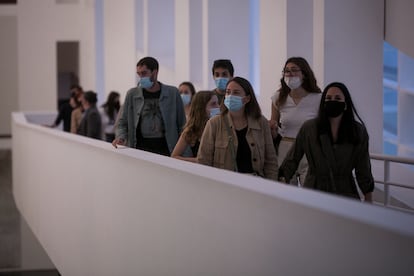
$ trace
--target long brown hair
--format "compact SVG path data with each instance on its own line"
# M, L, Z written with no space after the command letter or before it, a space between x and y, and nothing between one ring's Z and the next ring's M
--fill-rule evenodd
M194 95L190 109L189 116L186 124L185 124L183 133L186 138L186 142L191 145L193 145L201 138L204 128L206 124L209 119L209 117L206 111L206 107L211 98L216 94L212 91L199 91Z
M103 107L105 112L111 120L115 120L116 119L115 117L117 114L120 108L120 104L119 100L120 94L116 91L111 91L107 98L107 101L101 106Z
M246 116L251 117L255 119L259 119L262 115L261 109L258 103L252 86L248 80L241 77L234 77L228 81L227 86L232 82L235 82L240 85L245 92L246 96L250 96L250 100L245 106L245 112ZM228 111L227 107L225 105L223 101L220 108L222 114L226 114Z
M321 93L321 89L318 87L316 78L308 62L302 57L291 57L285 62L284 69L288 63L292 63L296 65L300 68L303 75L303 80L302 87L309 93ZM279 96L276 102L276 106L282 106L286 101L288 95L290 91L290 89L287 85L284 80L284 76L283 74L280 80L281 86L278 91L280 92Z

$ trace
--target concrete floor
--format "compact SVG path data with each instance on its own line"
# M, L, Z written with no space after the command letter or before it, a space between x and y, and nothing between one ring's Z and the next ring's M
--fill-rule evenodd
M20 249L20 216L15 204L12 193L11 158L11 150L0 150L0 245L0 269L9 268L16 268L20 267L20 258L21 254Z

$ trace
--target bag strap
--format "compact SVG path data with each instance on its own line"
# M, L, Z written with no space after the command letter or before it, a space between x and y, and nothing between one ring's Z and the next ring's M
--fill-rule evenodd
M227 115L224 115L224 123L226 127L228 134L229 144L231 153L234 166L234 171L238 172L238 168L237 164L236 155L235 151L234 144L233 134L229 126L229 124L228 120Z

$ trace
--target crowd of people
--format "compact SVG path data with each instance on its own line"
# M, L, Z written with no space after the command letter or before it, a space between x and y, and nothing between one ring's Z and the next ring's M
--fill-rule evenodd
M96 139L102 139L108 142L112 142L115 138L115 124L120 108L120 94L115 91L111 91L105 103L99 108L96 106L98 101L97 94L93 91L83 91L82 87L76 84L71 86L70 91L70 98L68 102L65 102L60 106L58 114L53 124L45 126L53 128L57 128L62 121L63 123L63 131L81 135Z
M196 163L256 176L353 198L360 198L371 203L374 186L368 146L369 138L363 121L356 111L346 84L335 82L327 85L322 91L308 62L302 57L290 57L282 69L280 84L271 98L271 120L263 116L252 86L247 79L234 75L233 63L227 59L215 60L212 67L212 75L216 86L213 90L197 92L190 81L183 82L177 87L163 83L158 80L159 63L154 57L144 57L137 62L136 71L139 78L138 85L129 89L121 107L119 92L112 91L100 109L96 108L97 96L93 91L83 92L80 86L72 86L70 104L62 107L52 127L64 120L64 130L109 142L116 148L121 145Z

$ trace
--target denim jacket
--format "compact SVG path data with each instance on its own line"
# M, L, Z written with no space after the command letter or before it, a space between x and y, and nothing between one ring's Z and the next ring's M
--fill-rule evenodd
M165 129L165 136L170 152L174 149L186 121L183 103L178 90L176 87L167 85L160 83L161 88L161 92L159 100L161 113ZM117 126L116 137L121 138L127 141L127 146L135 148L137 140L136 133L136 129L140 119L140 115L144 106L144 99L142 87L135 87L130 89L127 93Z

